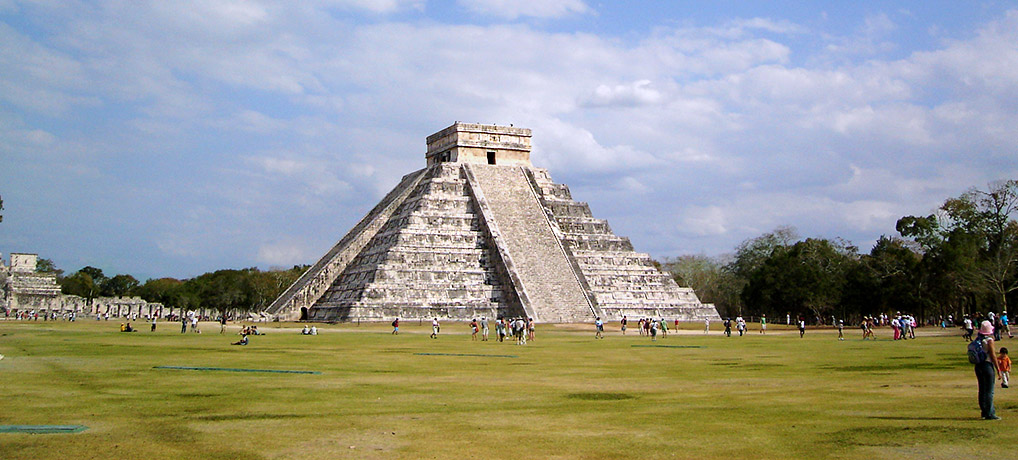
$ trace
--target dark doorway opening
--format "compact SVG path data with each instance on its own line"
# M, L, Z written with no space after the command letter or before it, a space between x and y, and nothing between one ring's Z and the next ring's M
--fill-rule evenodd
M308 309L305 307L301 307L300 319L298 320L303 321L307 321L308 319Z
M490 152L487 152L487 163L490 165L495 165L496 163L496 152L492 151L488 151Z

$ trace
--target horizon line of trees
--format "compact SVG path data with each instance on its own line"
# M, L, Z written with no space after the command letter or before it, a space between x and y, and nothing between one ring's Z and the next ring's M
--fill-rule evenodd
M904 216L896 222L897 236L882 235L868 254L861 254L856 246L840 238L801 238L793 227L784 226L740 243L733 253L719 256L687 255L665 260L659 267L671 273L678 284L692 287L703 302L714 304L722 316L780 317L787 314L821 322L833 317L854 321L863 317L899 311L911 313L921 320L990 311L1004 311L1018 296L1018 179L991 183L986 190L973 188L957 197L947 199L934 213L926 216ZM91 299L101 296L138 296L145 300L187 310L207 308L224 312L234 310L243 312L263 310L310 266L304 265L263 271L255 268L217 270L190 279L154 278L142 283L127 273L108 277L99 269L89 265L66 277L49 259L39 259L38 271L55 273L63 293Z
M305 272L310 265L296 265L289 269L279 268L261 270L256 267L240 269L224 269L206 273L190 279L179 279L167 277L147 279L143 284L130 274L105 275L101 269L89 265L65 277L50 259L38 259L37 271L55 274L63 294L74 295L84 298L90 303L98 297L113 297L136 296L148 302L158 302L168 307L186 310L211 309L221 313L262 311Z
M882 235L868 254L860 254L857 247L840 238L801 238L793 227L780 227L769 233L746 240L737 246L734 253L715 257L687 255L665 260L662 265L680 284L692 287L704 303L714 303L722 316L793 316L821 322L836 317L852 322L882 313L909 312L922 321L992 311L1005 311L1018 295L1018 180L992 182L985 191L973 188L957 197L947 199L934 213L926 216L904 216L896 222L897 236Z

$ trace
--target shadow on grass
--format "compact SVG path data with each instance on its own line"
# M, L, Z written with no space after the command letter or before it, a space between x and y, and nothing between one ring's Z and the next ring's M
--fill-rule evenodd
M903 439L908 439L911 444L935 444L942 443L946 440L969 439L977 439L984 430L980 428L936 425L937 426L870 426L853 428L832 432L824 436L824 444L835 446L856 446L887 447L900 446ZM891 416L888 420L900 420L905 421L928 420L922 417L906 417L896 418ZM963 419L946 418L933 420L962 421L971 419Z
M288 419L286 418L307 418L311 415L297 414L281 414L258 413L254 414L218 414L202 415L188 416L189 419L205 421L228 421L251 420Z
M566 395L567 398L591 401L625 400L634 399L637 397L626 393L612 393L608 392L604 393L590 392L584 393L574 393Z
M918 416L870 416L866 418L881 420L908 421L962 421L977 420L979 417L936 417L928 416L930 417Z

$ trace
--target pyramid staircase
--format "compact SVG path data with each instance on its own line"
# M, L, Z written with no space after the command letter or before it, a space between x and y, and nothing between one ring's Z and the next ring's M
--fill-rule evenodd
M527 316L542 322L581 322L622 316L672 318L688 321L720 318L712 305L700 303L692 289L678 287L671 277L656 270L647 254L635 252L629 239L614 235L606 221L593 217L587 204L573 200L567 186L553 183L547 171L529 165L529 129L457 124L429 138L429 167L409 174L342 239L271 305L265 313L286 320L340 321L442 318L460 320L473 318Z

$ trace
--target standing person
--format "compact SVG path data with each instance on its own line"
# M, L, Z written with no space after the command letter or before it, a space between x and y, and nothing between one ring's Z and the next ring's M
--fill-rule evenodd
M478 328L478 322L476 318L471 321L470 325L469 326L471 330L471 338L472 342L477 340Z
M1008 355L1008 351L1006 347L1001 347L997 355L997 369L1000 375L1002 382L1002 388L1009 388L1009 378L1011 367L1011 362Z
M149 332L153 332L156 330L157 320L158 316L154 315L151 320L151 331Z
M399 333L399 319L398 317L393 320L391 324L393 328L393 330L390 335L398 335Z
M181 316L181 333L183 334L187 332L188 320L186 316Z
M652 341L656 341L656 339L658 331L658 321L655 319L651 319L650 322L650 334Z
M533 318L528 318L526 323L528 339L532 341L537 337L535 336L536 328L535 322Z
M1008 316L1007 311L1003 311L1001 315L1001 322L1003 326L1003 329L1007 334L1009 338L1013 338L1012 334L1009 328L1009 320Z
M740 337L744 335L746 324L744 319L740 316L737 317L736 322L736 326Z
M644 334L644 325L645 319L641 317L638 323L638 331L642 337Z
M503 318L499 317L496 321L496 333L498 338L498 342L503 342L506 335L506 326Z
M438 317L434 318L432 323L433 331L431 335L430 336L431 338L436 339L440 329L440 325L438 319L436 318Z
M660 324L660 330L662 338L666 338L668 333L667 322L664 318L662 318L659 324Z
M1000 341L1003 339L1001 337L1003 326L1000 315L994 319L994 338L996 341Z
M761 329L760 327L760 331L761 335L766 333L767 325L767 319L765 314L761 315L760 323Z
M489 326L488 321L485 316L481 318L482 341L486 341L488 340L489 332Z
M798 322L798 326L800 334L800 338L803 338L805 331L805 323L804 318L800 317Z
M705 318L704 321L705 327L704 334L709 334L710 320L709 318Z
M732 336L731 335L731 322L730 318L726 318L723 324L724 326L724 334L728 337Z
M625 314L621 320L621 329L622 335L626 335L627 325L627 316L626 318Z
M994 346L992 322L983 320L977 337L969 347L971 361L974 348L976 352L974 368L978 384L978 400L982 418L988 420L998 420L993 403L995 381L997 377L997 358Z
M596 331L595 335L595 339L603 339L603 323L600 317L596 317L595 323Z
M838 330L839 335L838 336L838 340L843 342L844 338L843 332L844 326L844 321L842 320L838 320L837 324Z
M227 320L225 313L221 315L220 319L221 329L220 334L224 334L226 330Z
M971 318L967 314L963 321L963 327L965 331L963 338L967 341L973 340L973 335L974 331L973 322Z

